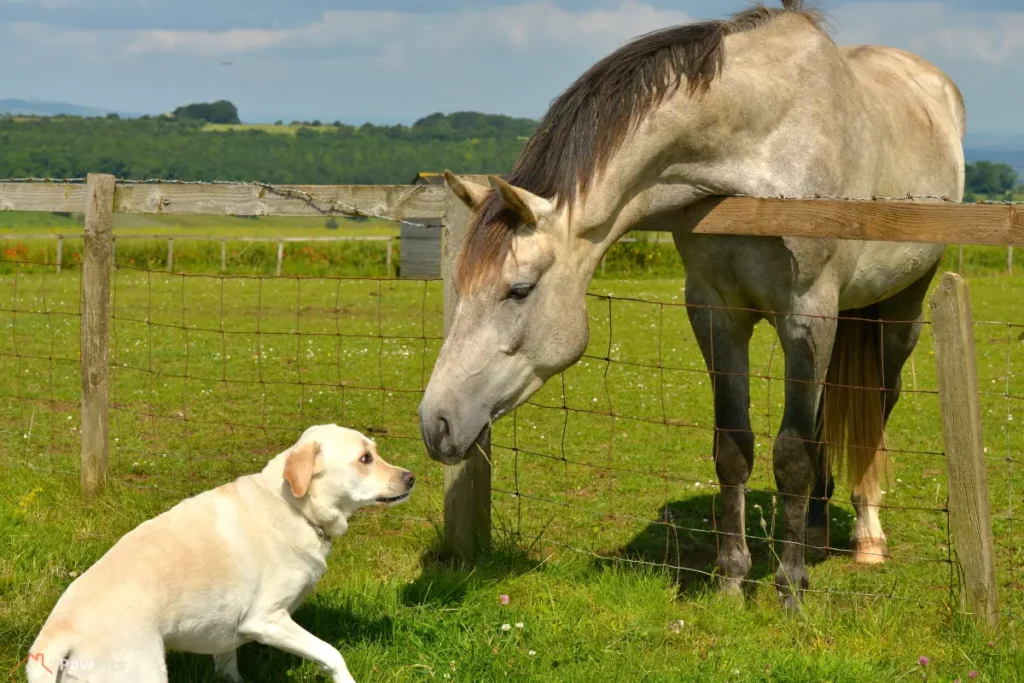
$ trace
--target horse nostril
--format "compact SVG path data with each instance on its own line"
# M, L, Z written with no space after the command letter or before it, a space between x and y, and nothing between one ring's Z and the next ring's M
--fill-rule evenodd
M439 427L439 433L441 437L450 435L450 426L446 417L440 416L438 417Z
M402 480L407 488L411 488L414 484L415 480L415 475L412 473L407 471L402 474Z

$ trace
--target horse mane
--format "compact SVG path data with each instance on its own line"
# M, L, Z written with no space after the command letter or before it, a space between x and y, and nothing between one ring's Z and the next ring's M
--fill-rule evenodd
M514 185L546 199L555 199L558 207L571 209L578 194L585 194L592 181L644 117L681 87L684 77L689 96L702 96L721 73L725 59L724 40L729 35L757 29L783 14L801 14L817 26L822 22L820 13L802 7L802 0L782 0L783 8L769 8L759 4L725 19L679 25L647 33L621 47L593 65L552 103L506 180ZM520 222L516 214L505 206L493 191L478 212L462 250L457 275L458 282L470 284L504 258L510 248L514 230Z

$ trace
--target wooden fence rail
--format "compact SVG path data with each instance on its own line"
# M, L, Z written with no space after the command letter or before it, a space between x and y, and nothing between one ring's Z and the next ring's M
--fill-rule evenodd
M272 186L252 184L137 184L116 186L112 176L90 175L86 185L25 183L0 183L0 210L86 213L82 299L82 490L88 495L100 490L107 473L107 364L109 344L109 300L110 258L113 252L112 215L116 213L313 216L361 212L396 220L441 222L446 331L450 323L457 295L449 274L470 217L461 202L445 186ZM992 245L1011 247L1024 243L1024 207L1013 205L968 205L901 200L871 201L768 199L729 197L704 199L683 211L671 228L694 233ZM998 620L995 560L981 446L979 400L967 284L947 274L932 301L935 348L946 455L949 468L949 512L963 583L964 606L983 626L994 627ZM451 553L469 559L487 546L491 529L489 439L483 438L477 453L463 464L445 470L445 544ZM277 241L280 258L285 241L329 241L336 238L246 238L250 241ZM168 263L173 259L173 239L192 239L196 236L152 236L169 241ZM1012 251L1008 250L1008 267L1012 267Z

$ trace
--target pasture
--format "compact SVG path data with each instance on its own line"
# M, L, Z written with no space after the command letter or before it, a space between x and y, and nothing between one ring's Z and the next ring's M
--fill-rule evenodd
M776 547L771 447L781 410L782 366L772 329L759 324L752 345L751 415L757 437L755 472L748 486L747 529L755 564L746 605L715 594L712 576L716 548L710 388L682 303L684 282L677 276L624 279L613 270L591 285L588 356L517 411L494 425L494 549L474 567L457 567L438 561L442 467L425 457L415 410L440 344L443 304L440 282L326 278L221 277L148 272L122 262L119 245L111 334L111 478L105 494L88 502L78 495L79 271L72 266L58 276L28 265L13 265L0 279L0 370L5 378L0 412L0 672L18 680L19 662L62 590L126 531L186 496L258 469L312 423L338 422L375 436L384 457L417 473L418 488L405 506L361 515L335 547L326 577L296 615L299 622L340 649L357 681L619 680L786 681L937 680L1024 681L1024 662L1019 653L1024 551L1016 518L1022 436L1017 427L1024 343L1011 323L1024 323L1024 278L997 276L971 278L991 499L998 553L1002 632L991 640L958 615L948 551L945 471L930 331L927 327L903 378L906 392L889 424L892 461L883 517L893 559L883 567L855 567L841 550L813 561L803 616L782 612L770 583ZM252 644L241 651L240 670L249 681L325 681L311 663ZM172 681L213 681L211 659L179 654L170 656ZM853 521L848 489L840 481L831 509L834 546L844 548Z

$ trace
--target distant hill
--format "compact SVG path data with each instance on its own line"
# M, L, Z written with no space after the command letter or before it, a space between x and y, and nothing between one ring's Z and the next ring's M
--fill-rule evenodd
M260 180L273 183L323 184L408 184L419 172L449 170L469 174L504 173L511 169L525 142L537 126L533 120L470 112L428 115L409 126L298 125L291 136L267 132L258 127L235 125L208 129L205 121L154 117L111 119L100 117L66 117L60 118L0 117L0 177L79 177L91 172L103 172L130 179L159 178L189 180Z
M0 113L23 116L47 116L64 115L90 117L101 116L108 114L110 110L61 102L53 102L37 100L9 99L0 99Z

